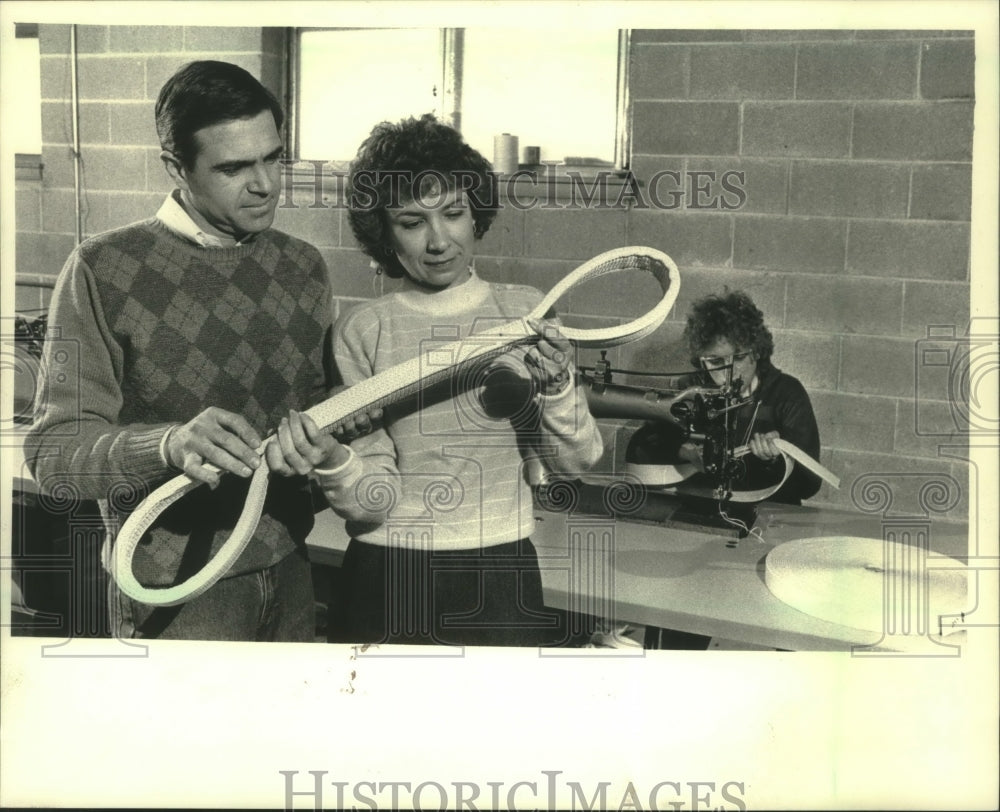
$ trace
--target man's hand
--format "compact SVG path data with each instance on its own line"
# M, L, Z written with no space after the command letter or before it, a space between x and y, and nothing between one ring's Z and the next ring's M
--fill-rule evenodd
M293 410L281 421L276 436L268 445L265 453L269 469L273 472L286 476L310 474L315 468L330 469L338 467L348 460L350 453L348 447L340 443L330 434L319 429L314 420L307 415Z
M757 457L767 462L771 462L782 454L773 441L779 438L779 433L775 431L764 433L755 433L750 440L749 445L751 452Z
M233 473L242 477L249 477L261 463L261 457L257 450L261 443L260 437L250 424L240 415L211 406L187 423L172 430L167 440L165 454L169 465L181 470L193 480L207 484L213 488L219 484L221 474L208 468L205 464L210 463L224 472Z

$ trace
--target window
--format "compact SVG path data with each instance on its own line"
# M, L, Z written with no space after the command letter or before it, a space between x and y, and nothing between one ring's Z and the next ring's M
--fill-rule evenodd
M628 36L616 30L471 28L467 29L300 29L297 33L297 86L293 135L299 160L349 161L376 122L431 112L462 130L467 142L492 160L495 134L517 135L522 159L525 146L539 146L541 161L625 168L624 94Z
M298 150L296 157L308 159L347 160L353 157L358 147L374 125L383 120L397 120L407 115L438 111L438 97L442 76L440 62L440 35L437 29L356 29L352 30L304 30L299 35Z
M3 101L10 111L17 111L17 125L9 127L7 133L13 142L13 150L16 154L37 155L41 153L42 136L41 131L41 99L40 56L37 24L16 23L15 36L12 47L13 52L9 67L12 72L19 77L18 81L10 83L11 98Z
M492 156L494 134L505 132L518 135L520 147L539 146L542 161L581 163L573 157L613 164L615 156L618 31L515 29L466 29L462 86L462 132L468 142L486 156Z

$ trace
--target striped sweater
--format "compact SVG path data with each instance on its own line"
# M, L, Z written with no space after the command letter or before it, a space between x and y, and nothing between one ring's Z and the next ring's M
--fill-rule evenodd
M434 549L472 549L529 537L534 527L531 487L544 468L569 474L583 472L594 464L603 452L602 439L581 390L574 386L555 396L541 396L523 365L524 349L507 354L468 380L446 381L386 409L384 427L352 443L355 454L341 469L318 477L334 510L346 518L349 535L374 544L427 548L431 539ZM538 290L523 286L490 284L474 276L456 288L429 292L404 279L399 291L359 305L340 318L334 329L334 356L344 383L351 385L420 354L433 364L434 349L459 339L475 341L474 334L527 314L542 298ZM370 521L370 513L389 509L385 523Z

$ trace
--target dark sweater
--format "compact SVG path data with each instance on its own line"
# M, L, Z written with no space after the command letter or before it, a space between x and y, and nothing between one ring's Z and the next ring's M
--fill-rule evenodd
M748 403L731 413L733 442L738 446L747 442L752 434L777 431L781 438L791 443L818 461L820 453L819 432L808 394L797 379L780 371L768 362L758 365L759 385ZM683 439L682 431L668 422L650 422L641 427L631 438L628 452L635 462L648 464L679 463L678 449ZM781 458L768 463L749 453L742 458L743 475L732 483L734 491L755 491L772 487L780 482L785 470ZM769 501L797 504L814 495L819 489L822 480L801 466L795 465L788 479L778 491L769 497ZM698 372L676 377L673 385L678 389L699 386L715 388L709 373ZM685 489L696 491L714 486L714 480L706 475L696 474L685 481Z
M739 445L749 439L748 430L753 419L751 434L777 431L780 437L796 446L818 462L820 457L820 441L818 427L808 394L798 379L782 372L768 361L758 365L759 384L748 403L735 412L735 429L733 435ZM746 475L733 485L735 490L758 490L777 484L785 472L781 459L768 463L749 453L744 459L746 466ZM817 494L822 481L802 466L796 464L787 481L768 501L797 504ZM712 386L711 380L706 374L702 384Z
M142 497L177 473L164 466L159 443L170 426L185 423L211 405L243 415L263 438L291 408L301 409L322 398L334 382L329 358L330 299L326 266L314 247L276 230L265 231L248 244L229 248L204 248L190 244L154 218L91 238L73 252L59 277L51 303L42 382L33 425L25 443L26 458L43 491L67 490L80 498L100 500L110 538ZM168 585L192 575L223 545L241 510L246 481L226 475L218 489L198 488L165 512L139 545L134 558L135 575L145 585ZM309 488L304 478L272 477L268 500L256 534L230 575L270 566L302 544L312 525Z

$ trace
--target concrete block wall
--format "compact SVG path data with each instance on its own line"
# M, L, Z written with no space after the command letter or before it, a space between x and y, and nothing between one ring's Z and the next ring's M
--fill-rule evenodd
M657 174L672 170L681 181L675 196L660 186L661 205L505 207L480 248L477 267L487 279L532 283L545 291L580 262L608 248L646 244L670 253L682 270L682 291L669 321L653 336L608 354L621 369L674 370L688 366L678 339L692 300L726 286L748 290L765 312L776 339L775 364L801 379L811 394L823 437L823 462L843 479L839 492L825 486L812 503L851 506L853 486L879 474L958 483L944 518L963 519L968 506L968 471L960 450L968 441L956 425L947 382L929 380L919 358L932 325L952 325L961 337L969 322L971 172L975 45L972 33L959 31L841 31L634 30L630 69L630 169L646 196ZM233 60L259 75L275 90L283 83L280 32L262 29L80 27L79 37L86 234L91 234L152 213L168 188L152 124L152 104L160 85L177 65L200 56ZM72 164L70 160L68 26L42 26L44 173L39 186L18 191L18 273L55 275L72 246ZM276 226L316 243L327 259L338 309L374 294L372 271L356 247L332 189L316 199L308 164L293 175L298 185L279 210ZM585 327L623 321L646 309L649 291L627 285L575 295L564 309L566 321ZM745 197L735 209L712 203L725 172L742 172ZM893 512L924 513L914 488L901 488ZM621 454L619 425L609 421L607 467ZM927 414L934 415L932 437L919 424ZM938 452L942 443L960 448L946 457ZM691 187L693 177L708 185L704 194Z
M284 34L280 29L161 26L97 26L77 25L79 124L82 188L82 233L89 236L153 214L171 185L162 167L153 116L154 102L162 84L180 65L197 58L215 58L235 62L261 78L280 98L283 93ZM75 244L76 219L74 185L71 44L71 25L40 25L42 124L42 172L32 178L17 178L16 262L20 282L17 287L17 309L32 310L46 307L52 281Z
M960 336L969 319L969 239L974 58L974 41L962 32L745 32L730 39L708 30L675 38L668 32L638 32L633 50L634 164L650 168L677 160L669 114L679 110L685 127L711 129L711 138L682 144L686 169L730 163L746 165L747 205L731 214L691 211L660 216L661 248L671 251L672 218L722 218L732 227L731 253L709 267L691 268L685 279L698 275L695 294L721 283L748 288L768 314L777 339L776 364L802 379L812 393L824 442L823 461L843 478L840 492L825 487L815 501L849 505L854 482L869 474L945 475L960 486L954 513L959 516L966 507L967 472L962 464L939 455L939 444L964 444L964 436L944 434L944 417L936 423L937 436L925 436L915 417L915 395L922 371L919 343L932 325L955 325ZM950 410L946 386L921 395L944 413ZM922 510L901 494L896 510ZM655 354L643 347L644 361Z
M975 49L972 35L962 31L654 31L634 31L630 70L631 170L642 183L669 169L691 182L693 173L703 173L711 193L699 197L690 186L678 206L599 211L503 211L501 227L508 233L495 244L488 235L480 267L501 278L536 279L540 288L580 260L620 244L645 244L668 252L681 268L682 290L669 322L654 336L610 353L621 369L677 370L689 364L678 341L691 301L727 286L746 290L764 311L776 340L775 364L802 380L812 396L823 440L822 462L842 478L840 491L825 486L811 503L857 507L873 479L887 482L896 499L887 512L961 519L967 515L969 473L961 449L968 446L960 406L939 376L929 386L924 349L948 344L928 341L928 328L948 324L961 337L969 325L971 176ZM632 315L642 296L622 291L571 301L568 321ZM746 200L735 209L707 206L726 171L744 172ZM921 486L935 481L945 483L947 509L929 508ZM630 433L618 430L610 439L621 444Z

